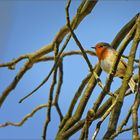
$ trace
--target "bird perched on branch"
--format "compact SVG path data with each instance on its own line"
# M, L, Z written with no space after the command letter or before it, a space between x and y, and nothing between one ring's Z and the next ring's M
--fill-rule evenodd
M112 67L115 60L115 56L117 53L118 52L114 49L113 48L110 44L102 42L98 43L97 43L95 47L91 47L95 49L97 57L98 57L99 62L102 69L103 70L107 73L110 73ZM127 66L127 65L123 58L121 57L119 62L117 68L115 75L117 77L123 78L125 74ZM128 84L129 84L129 86L132 92L135 92L136 84L133 79L134 78L131 78Z

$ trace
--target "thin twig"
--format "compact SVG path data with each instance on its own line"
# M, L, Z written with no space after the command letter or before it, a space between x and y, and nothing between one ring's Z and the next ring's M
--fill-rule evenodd
M114 107L116 103L116 99L110 107L101 118L99 122L97 124L96 129L92 137L92 140L95 140L98 133L100 129L100 127L102 123L105 119L110 113Z
M129 131L133 129L132 125L131 127L126 128L122 129L119 133L120 134L124 132ZM140 128L140 125L137 127Z
M71 0L69 0L65 9L66 9L66 15L67 21L67 25L70 31L72 36L74 39L76 43L80 49L84 58L86 61L90 70L91 73L93 71L92 66L87 56L87 54L86 54L84 49L77 37L74 32L70 24L69 12L69 8L70 6Z
M121 123L117 130L116 129L116 133L115 131L114 133L111 137L112 139L119 135L122 131L123 128L127 123L131 115L132 107L131 107L128 112L125 118Z
M132 134L134 140L135 139L137 138L139 134L138 129L138 110L140 102L140 94L137 93L136 96L134 104L132 108L132 115L133 129L133 136Z
M105 86L103 85L98 75L93 71L95 78L96 79L98 84L102 89L103 90ZM109 91L106 93L110 96L115 97L115 95Z
M43 129L43 135L42 136L43 140L46 140L46 133L48 125L51 119L51 109L53 97L54 88L56 83L57 72L57 68L54 72L53 77L52 86L51 84L50 91L48 101L48 108L46 118Z
M139 135L138 126L138 111L140 103L140 53L139 55L139 67L138 65L139 69L138 74L139 75L138 84L137 90L134 103L132 109L132 122L133 130L132 128L133 132L132 130L132 136L133 140L137 139L138 135ZM139 24L138 29L139 27L139 34L140 32L140 24L138 23ZM140 23L140 19L139 17L139 21ZM139 38L140 40L140 35Z
M17 74L14 78L13 80L7 88L5 89L0 97L0 107L1 107L3 103L12 90L15 89L16 86L23 76L32 66L32 62L31 61L27 61Z
M25 116L20 122L16 123L11 122L7 122L3 124L0 124L0 127L13 126L18 126L18 127L23 125L28 119L28 118L32 117L35 113L41 109L48 107L48 104L44 104L42 105L41 105L37 107L30 113Z
M114 39L111 44L111 45L116 49L125 37L128 33L130 30L134 25L136 21L138 16L139 16L139 13L138 13L126 24L125 24L123 28L119 31Z
M27 55L21 55L20 57L16 58L11 61L7 63L0 64L0 67L8 67L9 69L14 70L15 68L16 63L17 63L22 60L25 59L29 59L30 58L30 54L25 54Z
M58 103L60 93L63 82L63 59L61 59L61 60L58 67L59 71L59 75L58 84L57 86L55 98L53 103L56 108L57 111L60 117L60 121L62 121L63 117L63 115Z

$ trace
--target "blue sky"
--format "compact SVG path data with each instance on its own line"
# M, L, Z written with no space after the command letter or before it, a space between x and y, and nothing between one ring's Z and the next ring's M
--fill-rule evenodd
M0 20L1 18L0 27L0 63L9 61L23 54L34 52L43 46L50 43L59 30L66 22L65 13L65 9L66 1L62 0L58 1L57 0L31 1L24 1L0 1ZM126 23L136 14L140 11L140 1L136 0L132 1L128 0L121 1L107 0L100 0L97 4L90 15L79 25L75 32L85 49L91 49L90 47L101 41L110 43L120 29ZM21 104L18 104L19 99L24 96L36 87L43 79L47 74L51 68L53 63L49 62L37 64L31 70L26 73L14 91L9 95L0 111L0 123L3 123L7 121L19 122L24 116L37 106L47 102L49 87L51 80L50 80L30 98ZM64 84L62 88L60 99L60 105L63 109L63 114L65 114L72 98L81 81L88 73L88 68L83 58L78 56L73 57L64 58ZM27 139L41 139L43 126L46 114L46 109L42 109L30 119L21 127L8 127L0 129L0 138L11 139L21 139L19 138ZM0 79L2 79L0 85L0 94L12 80L25 61L21 61L16 67L16 70L12 71L5 68L0 68ZM59 119L54 108L52 110L52 120L49 126L49 130L47 133L50 139L53 139L57 131L59 123ZM80 1L72 1L70 9L70 13L71 19L75 13L80 2ZM65 50L79 50L72 38ZM133 97L131 97L126 99L123 110L126 115L127 109L133 101ZM85 111L87 111L91 107L97 96L94 94L90 99ZM121 84L121 80L115 77L112 90L114 90ZM122 134L117 138L129 138L131 132ZM98 61L96 57L89 57L92 64L94 65ZM104 72L101 76L104 84L107 76ZM90 137L92 136L95 126L90 129ZM101 127L103 128L107 125L108 117ZM129 55L130 48L129 46L124 53ZM100 93L101 89L97 87L96 89L97 93ZM101 138L103 130L99 133L98 138ZM78 138L79 134L75 134L72 138ZM120 119L122 121L123 114ZM130 126L131 122L129 122Z

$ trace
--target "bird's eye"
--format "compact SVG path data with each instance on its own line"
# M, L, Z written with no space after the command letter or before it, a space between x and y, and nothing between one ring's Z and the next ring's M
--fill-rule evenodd
M102 48L104 46L100 45L99 44L98 48Z

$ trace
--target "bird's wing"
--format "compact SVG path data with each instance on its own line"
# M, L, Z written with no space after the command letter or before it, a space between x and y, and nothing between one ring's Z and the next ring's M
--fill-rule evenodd
M120 61L118 65L117 70L115 76L117 76L121 78L123 78L125 74L127 66L127 64L122 57L121 57Z
M127 64L123 58L122 56L120 59L120 63L121 67L126 68L127 68ZM114 49L112 49L114 54L116 55L117 53L118 52Z

